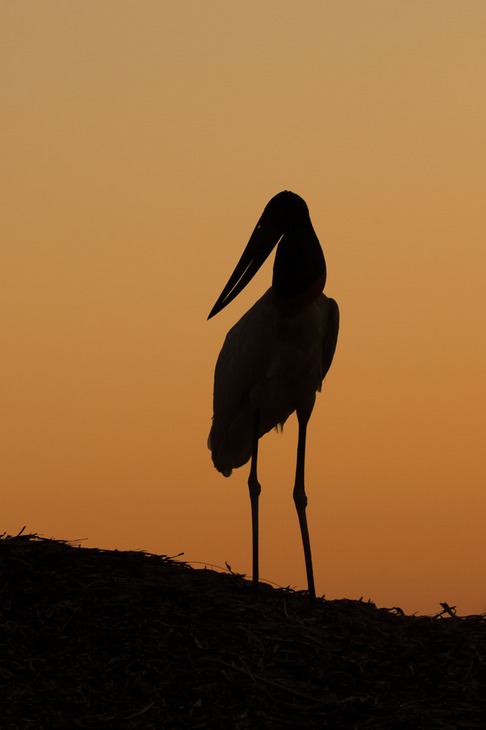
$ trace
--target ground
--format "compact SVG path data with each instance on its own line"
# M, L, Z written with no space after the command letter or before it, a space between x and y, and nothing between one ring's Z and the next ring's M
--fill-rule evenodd
M304 593L262 585L257 592L243 576L193 568L165 556L79 547L66 542L22 534L0 539L0 701L2 730L97 728L189 729L300 728L415 730L472 729L486 727L486 616L458 617L445 603L436 617L406 616L397 608L385 609L360 601L318 599L314 606Z

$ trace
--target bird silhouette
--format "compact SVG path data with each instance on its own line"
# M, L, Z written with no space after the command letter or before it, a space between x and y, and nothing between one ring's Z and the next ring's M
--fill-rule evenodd
M306 515L307 500L304 478L307 425L324 378L333 360L339 330L339 311L337 303L323 294L326 278L326 265L324 255L311 221L307 205L301 197L291 191L283 191L274 196L266 206L234 271L207 318L213 317L235 298L250 281L277 244L271 287L265 293L228 332L215 368L213 409L214 413L208 443L215 468L227 477L237 468L251 461L248 483L251 505L252 527L252 565L254 586L259 582L259 541L258 508L261 489L257 473L259 439L272 428L282 426L292 413L296 412L299 425L295 480L293 494L302 536L309 596L315 600L315 589L309 533Z

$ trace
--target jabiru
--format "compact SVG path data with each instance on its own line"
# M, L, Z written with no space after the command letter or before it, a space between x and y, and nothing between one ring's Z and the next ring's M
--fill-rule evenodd
M272 285L229 331L217 361L214 380L213 419L208 442L215 468L227 477L237 468L251 461L248 483L251 503L253 585L259 582L259 542L258 507L261 488L257 473L258 445L260 438L271 429L281 427L292 413L296 412L299 426L295 479L293 495L299 521L304 551L309 597L316 599L310 542L306 514L307 499L304 480L305 454L307 425L324 378L332 363L338 337L339 311L337 303L323 293L326 280L326 265L324 255L311 221L307 205L301 196L289 191L282 191L273 197L266 206L232 275L210 313L208 319L218 313L234 299L250 281L278 243L274 264Z

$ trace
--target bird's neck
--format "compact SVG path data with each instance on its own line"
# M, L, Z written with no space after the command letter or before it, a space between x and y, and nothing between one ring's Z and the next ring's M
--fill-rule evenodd
M323 251L310 221L305 230L300 229L298 233L290 231L284 235L279 244L276 254L273 273L272 289L282 310L289 313L298 311L309 304L321 294L324 288L326 280L326 265Z

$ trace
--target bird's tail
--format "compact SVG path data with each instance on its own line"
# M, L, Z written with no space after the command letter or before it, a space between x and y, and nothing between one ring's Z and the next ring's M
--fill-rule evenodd
M251 424L252 420L250 412L246 414L242 411L229 427L224 428L219 423L214 420L212 426L208 439L208 448L211 450L213 462L216 469L226 477L230 476L233 469L241 467L251 459L252 437Z

